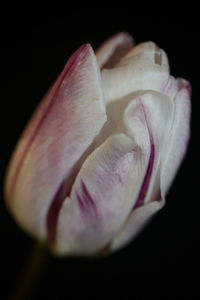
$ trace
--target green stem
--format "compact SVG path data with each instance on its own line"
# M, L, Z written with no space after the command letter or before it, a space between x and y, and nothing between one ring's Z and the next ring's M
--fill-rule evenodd
M33 299L33 294L35 293L37 286L38 285L49 260L49 256L45 254L47 254L47 249L45 244L37 243L34 247L29 256L16 283L16 285L14 289L10 298L10 300L29 300Z

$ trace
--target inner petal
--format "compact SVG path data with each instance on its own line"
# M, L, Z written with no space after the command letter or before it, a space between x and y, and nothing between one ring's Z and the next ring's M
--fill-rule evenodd
M164 51L160 49L152 42L148 42L139 45L135 47L124 57L120 61L113 69L104 69L102 72L102 82L105 102L106 104L115 101L132 93L135 92L147 90L161 91L163 87L166 83L168 79L169 75L169 69L167 57Z

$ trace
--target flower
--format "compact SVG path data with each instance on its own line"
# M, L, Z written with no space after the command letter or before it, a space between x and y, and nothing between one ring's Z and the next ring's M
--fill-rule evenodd
M169 74L169 67L166 53L152 42L145 42L133 47L133 41L128 33L122 32L112 37L97 50L96 56L90 44L84 44L71 56L62 72L37 109L22 136L13 155L7 172L5 188L7 205L16 220L28 233L49 244L53 252L58 255L93 255L104 249L109 253L121 248L135 237L147 222L165 204L165 196L185 154L190 134L190 83L183 79L176 79Z

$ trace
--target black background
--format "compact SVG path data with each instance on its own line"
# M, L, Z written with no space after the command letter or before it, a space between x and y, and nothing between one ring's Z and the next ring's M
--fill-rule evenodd
M62 7L48 4L43 7L27 7L11 4L2 11L1 39L3 52L1 59L2 88L1 99L1 182L3 187L3 179L7 163L17 141L23 129L37 104L65 65L67 59L82 43L89 42L95 48L104 40L111 35L122 30L128 30L134 38L136 43L152 40L167 52L172 74L176 77L184 77L192 83L193 91L192 102L193 110L191 126L192 133L187 155L183 163L167 197L166 207L160 211L148 227L143 231L139 237L123 250L109 257L98 259L68 258L62 259L55 259L50 265L45 277L40 282L38 291L34 299L153 299L196 299L200 298L199 285L199 244L200 212L198 183L199 179L198 169L199 137L199 124L198 111L199 103L199 23L195 7L183 3L175 8L172 4L160 3L146 7L145 2L139 7L125 3L116 4L111 8L100 2L82 6L76 3L73 8L69 6ZM13 221L4 204L3 190L1 190L0 216L1 252L0 261L1 265L0 272L3 277L1 281L1 299L7 299L24 262L32 248L33 242Z

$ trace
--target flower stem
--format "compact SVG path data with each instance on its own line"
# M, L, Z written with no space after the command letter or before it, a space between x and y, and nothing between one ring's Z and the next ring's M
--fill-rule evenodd
M28 258L16 283L16 285L12 292L10 299L11 300L29 300L33 299L33 297L36 291L37 287L46 268L50 260L50 258L48 254L46 245L41 243L36 243L36 244L33 248Z

